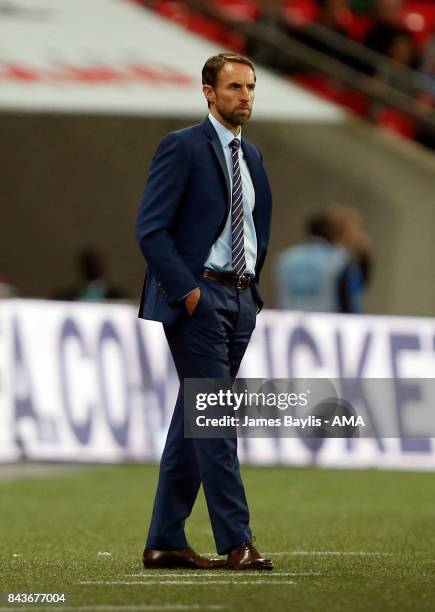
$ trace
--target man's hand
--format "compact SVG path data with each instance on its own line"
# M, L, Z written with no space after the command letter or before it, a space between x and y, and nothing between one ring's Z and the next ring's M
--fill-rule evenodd
M189 316L192 316L197 306L200 299L201 293L201 291L199 287L198 287L186 296L185 301L184 300L185 307Z

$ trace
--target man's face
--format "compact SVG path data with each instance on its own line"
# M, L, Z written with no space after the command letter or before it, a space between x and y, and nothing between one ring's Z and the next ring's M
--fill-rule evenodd
M247 65L236 62L226 62L220 71L218 75L216 86L204 85L203 90L207 99L210 103L210 108L213 114L225 125L230 128L236 128L246 123L249 119L251 115L253 102L255 95L255 75L252 69Z

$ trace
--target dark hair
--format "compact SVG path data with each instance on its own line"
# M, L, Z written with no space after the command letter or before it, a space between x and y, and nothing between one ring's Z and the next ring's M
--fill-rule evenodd
M326 214L318 213L313 215L307 220L306 225L306 231L308 235L312 236L321 237L329 241L332 239L331 232L331 224Z
M255 67L252 61L248 58L239 54L229 52L225 52L211 57L206 61L202 70L202 85L206 84L215 87L218 77L220 71L227 62L234 62L249 65L255 75Z
M92 281L97 279L104 275L105 271L105 263L103 254L96 248L92 247L87 247L80 251L77 256L77 263L81 273L82 277L88 281Z
M215 87L217 83L219 73L225 64L229 62L234 62L247 65L251 68L254 73L254 78L256 78L255 71L255 67L252 61L248 58L239 54L231 52L225 52L208 58L203 67L202 72L202 85L209 85ZM211 106L209 102L207 106Z

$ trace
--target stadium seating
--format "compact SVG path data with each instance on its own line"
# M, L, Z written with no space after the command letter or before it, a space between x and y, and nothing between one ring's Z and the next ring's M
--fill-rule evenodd
M189 30L216 42L223 46L241 52L245 51L243 38L207 17L197 13L182 2L174 0L157 0L151 3L137 0L139 3L151 5L153 9L161 15L178 23ZM369 103L365 96L354 90L343 86L320 74L308 73L292 75L292 79L305 88L318 95L339 105L364 118L369 118ZM418 46L422 49L435 29L435 0L406 0L401 15L402 24L412 33ZM246 22L255 21L261 13L261 0L210 0L215 6L239 21ZM400 112L385 106L375 117L375 123L390 131L408 138L415 138L416 130L413 121ZM316 0L284 0L284 16L288 22L297 27L316 19L318 11ZM343 11L343 25L351 38L361 43L373 19L369 14L355 14L349 11Z
M256 20L260 13L261 9L261 3L251 0L213 0L213 4L218 8L224 10L234 18L240 21L252 21Z
M350 88L341 86L329 78L317 73L303 73L292 76L291 80L296 82L303 87L320 96L344 107L348 110L362 117L367 118L369 111L369 105L367 99L360 93Z
M409 0L405 4L403 8L401 17L403 25L412 33L417 44L422 48L427 42L431 33L435 32L435 4L433 0L429 1L415 0Z
M307 22L315 20L318 10L315 0L288 0L284 5L284 15L288 22L292 23L295 25L302 25Z
M154 10L161 15L178 23L187 29L216 42L228 48L241 51L243 48L243 42L241 37L228 31L228 29L209 18L194 11L181 2L168 0L157 0L153 6Z
M416 135L416 128L415 124L411 118L403 113L392 108L384 107L376 115L375 121L377 125L381 126L388 131L406 138L414 139Z

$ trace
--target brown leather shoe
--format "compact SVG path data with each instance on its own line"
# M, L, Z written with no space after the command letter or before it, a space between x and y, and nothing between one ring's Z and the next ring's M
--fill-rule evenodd
M273 563L271 560L262 558L260 554L253 545L253 542L246 542L239 545L228 554L227 569L238 570L273 570Z
M176 550L165 550L145 549L143 553L143 564L146 569L164 569L180 568L193 569L224 569L226 566L226 559L210 559L198 554L191 548Z

